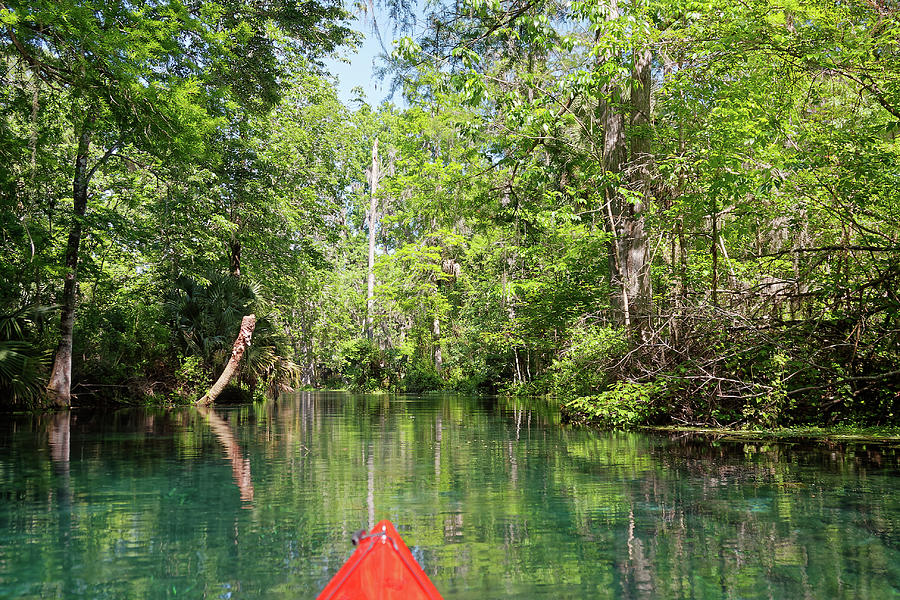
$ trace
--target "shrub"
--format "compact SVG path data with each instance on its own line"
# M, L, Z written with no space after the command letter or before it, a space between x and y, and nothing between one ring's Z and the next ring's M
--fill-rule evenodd
M47 307L25 307L10 314L0 315L0 399L13 405L24 405L30 407L39 406L44 398L48 366L50 361L50 354L39 347L31 338L30 332L33 319L49 311Z
M605 391L598 394L579 397L564 404L563 409L568 418L585 421L613 428L628 428L648 424L661 412L657 401L663 396L665 389L664 383L659 381L646 383L620 381Z
M360 338L343 343L339 350L340 373L345 384L351 389L357 391L372 391L380 389L386 390L393 389L397 386L397 364L398 357L393 353L389 353L382 350L372 341L364 338Z
M416 361L410 367L402 381L402 386L404 391L410 393L420 393L430 391L438 391L445 388L445 382L435 369L433 364L429 361Z
M553 392L562 397L573 396L589 396L607 387L610 383L610 368L625 352L628 344L623 330L608 327L590 326L581 326L572 330L570 345L551 367Z

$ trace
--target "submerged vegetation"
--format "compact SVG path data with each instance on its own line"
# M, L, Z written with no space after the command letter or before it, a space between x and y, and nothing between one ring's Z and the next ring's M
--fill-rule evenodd
M401 40L385 67L405 105L342 104L318 59L353 39L340 4L273 2L267 10L236 0L195 6L91 1L7 3L0 11L0 161L0 372L0 402L19 407L64 406L92 395L188 402L198 398L224 364L242 316L254 311L260 323L236 383L252 394L275 394L299 385L416 392L441 389L558 396L568 419L620 427L654 424L748 427L896 424L900 386L900 40L896 6L881 2L706 2L466 2L430 8L425 31ZM58 327L27 312L57 306ZM413 8L392 3L402 26Z

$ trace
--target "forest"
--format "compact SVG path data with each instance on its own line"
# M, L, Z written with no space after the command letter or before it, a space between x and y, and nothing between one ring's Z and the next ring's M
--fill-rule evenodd
M336 0L207 1L2 0L0 18L0 405L11 410L42 410L103 401L163 405L194 403L228 363L243 316L256 315L256 329L233 382L232 397L262 399L303 387L415 393L434 391L557 396L568 420L619 428L656 424L729 427L816 425L896 425L900 379L900 9L894 0L462 0L441 4L384 3L400 41L378 63L395 101L341 101L323 59L360 42L346 6Z

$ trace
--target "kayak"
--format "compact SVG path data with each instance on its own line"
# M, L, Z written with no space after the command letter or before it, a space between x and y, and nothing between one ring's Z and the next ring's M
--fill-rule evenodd
M367 535L363 530L353 536L356 549L319 595L316 600L441 600L440 594L417 562L393 525L389 520L382 520Z

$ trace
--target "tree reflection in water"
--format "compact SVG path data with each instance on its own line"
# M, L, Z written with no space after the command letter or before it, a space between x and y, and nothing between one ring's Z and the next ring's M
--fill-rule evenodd
M313 597L350 554L350 534L372 520L390 517L445 598L888 598L900 594L900 474L897 445L784 443L579 430L561 426L555 407L542 402L449 396L421 398L302 393L268 404L199 410L78 413L78 418L15 417L0 424L0 547L0 597L33 598L200 597L285 598Z
M233 431L226 421L217 415L214 410L206 406L197 406L198 413L206 418L210 428L213 432L221 445L231 465L234 480L240 491L240 499L252 504L254 493L249 458L245 458L239 444L235 439Z

